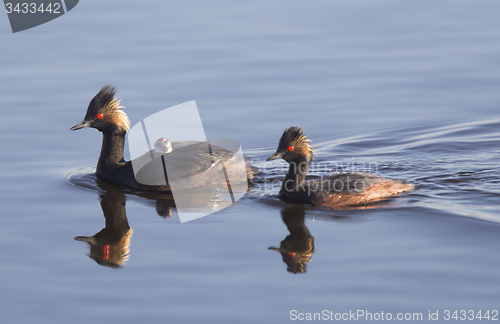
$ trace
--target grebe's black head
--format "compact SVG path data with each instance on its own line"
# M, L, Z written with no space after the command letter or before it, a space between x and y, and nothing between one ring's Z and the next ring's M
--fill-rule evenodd
M268 161L276 159L281 158L288 162L294 162L303 157L307 157L309 161L312 161L314 151L311 145L309 144L310 140L305 137L301 128L293 126L285 130L279 142L279 144L275 154L274 154L266 160Z
M95 128L101 131L112 133L119 133L121 132L126 133L129 129L130 121L120 105L120 100L114 96L116 92L114 87L106 84L94 97L89 104L87 112L83 121L73 127L69 130L75 130L87 127Z

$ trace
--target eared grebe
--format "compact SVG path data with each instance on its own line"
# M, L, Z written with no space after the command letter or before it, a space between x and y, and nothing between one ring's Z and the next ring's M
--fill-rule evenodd
M166 193L171 191L168 180L162 170L156 186L153 177L157 177L154 172L140 172L148 168L143 168L137 173L138 177L145 175L149 177L146 185L136 179L131 161L124 161L124 151L125 135L129 130L130 121L120 105L120 100L115 97L115 88L107 84L94 96L89 105L84 120L70 129L74 130L89 127L99 130L103 135L102 147L96 170L96 175L105 181L139 191L157 192ZM152 150L137 159L151 156L155 153L168 153L169 163L176 165L176 180L206 173L207 177L197 177L197 183L188 185L197 186L210 185L211 175L219 169L213 167L223 162L227 174L233 174L239 172L240 166L231 164L234 159L228 161L235 153L220 147L203 142L185 141L177 141L171 142L165 138L161 138L156 141ZM257 170L247 163L246 168L248 179L252 179ZM163 156L162 159L156 159L151 162L151 169L157 170L158 162L161 170Z
M383 200L388 197L394 196L414 189L414 184L406 184L400 180L391 180L371 174L354 172L329 175L320 179L305 181L306 174L313 159L313 149L300 127L290 127L284 131L275 154L268 158L267 161L281 158L290 164L288 172L283 182L280 192L281 196L290 200L335 208L363 205Z

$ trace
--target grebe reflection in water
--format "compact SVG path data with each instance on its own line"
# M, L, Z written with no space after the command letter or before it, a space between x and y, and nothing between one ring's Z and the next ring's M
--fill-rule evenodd
M306 267L315 251L314 246L314 238L310 233L305 224L305 209L304 205L294 205L281 211L283 221L287 227L290 234L281 242L279 247L269 247L270 250L278 251L282 255L283 262L287 264L287 271L293 273L306 273Z

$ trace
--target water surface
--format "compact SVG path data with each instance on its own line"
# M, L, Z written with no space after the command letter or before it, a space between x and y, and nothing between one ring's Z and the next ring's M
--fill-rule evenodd
M394 1L334 3L326 0L307 3L280 1L240 4L227 1L178 3L117 1L101 3L80 2L69 14L34 29L11 35L6 14L0 21L2 48L0 52L0 137L2 141L0 203L0 317L2 323L172 322L177 323L289 323L291 311L340 313L359 310L397 314L438 312L442 321L445 310L498 310L500 284L498 252L500 247L499 168L500 37L499 4L485 1L466 2ZM262 170L262 179L280 180L284 175L284 163L264 164L264 160L273 153L285 127L301 125L316 150L315 163L329 167L312 169L311 177L330 172L367 171L417 184L416 190L368 209L334 210L286 203L277 198L278 188L268 188L261 181L239 202L213 215L182 225L169 199L140 196L98 183L92 174L100 150L101 134L93 129L70 132L69 128L83 119L88 102L104 84L116 85L132 124L169 106L196 99L207 138L228 137L236 139ZM121 267L97 264L87 243L73 240L78 236L90 237L107 227L109 236L127 234L127 224L133 231ZM280 246L297 248L296 261L274 249ZM113 226L105 226L105 217L117 220Z

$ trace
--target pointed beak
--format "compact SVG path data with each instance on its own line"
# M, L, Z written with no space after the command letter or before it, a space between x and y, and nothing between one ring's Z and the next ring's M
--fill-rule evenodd
M95 238L93 237L78 236L74 238L76 241L80 241L85 242L91 244L96 244L97 242Z
M282 158L283 154L281 153L275 152L277 153L275 153L266 160L267 161L269 161L277 159Z
M70 130L76 130L88 127L90 127L91 123L92 122L88 121L85 120L80 123L70 128Z

